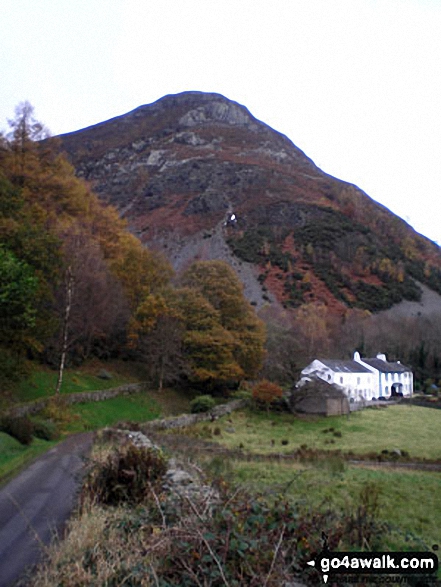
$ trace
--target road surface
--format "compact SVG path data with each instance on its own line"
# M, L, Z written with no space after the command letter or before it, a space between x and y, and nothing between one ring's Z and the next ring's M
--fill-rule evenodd
M93 433L82 433L68 438L46 453L38 458L26 469L0 490L0 587L10 587L23 575L26 569L37 563L41 556L43 544L48 545L55 535L59 535L74 506L76 493L80 482L84 462L83 457L88 455L92 442Z

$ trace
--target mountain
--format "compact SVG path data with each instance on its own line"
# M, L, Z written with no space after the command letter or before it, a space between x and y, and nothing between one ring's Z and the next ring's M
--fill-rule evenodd
M164 252L178 271L196 259L223 258L234 267L244 283L246 295L258 308L268 301L293 308L310 301L322 302L342 314L348 306L376 311L383 310L403 300L420 300L420 283L441 294L441 250L437 245L414 231L409 225L355 186L326 174L285 136L259 121L243 106L218 94L195 92L164 96L153 104L142 106L129 113L91 127L61 136L61 142L78 175L89 181L100 198L116 206L133 231L146 245Z

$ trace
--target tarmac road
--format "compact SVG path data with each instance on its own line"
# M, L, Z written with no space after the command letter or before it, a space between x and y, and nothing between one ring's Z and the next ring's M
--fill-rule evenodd
M25 570L38 562L42 554L42 545L48 545L54 537L60 534L74 506L76 493L80 483L84 463L83 459L89 452L92 443L93 433L82 433L70 437L37 459L26 469L0 490L0 587L10 587L24 574Z

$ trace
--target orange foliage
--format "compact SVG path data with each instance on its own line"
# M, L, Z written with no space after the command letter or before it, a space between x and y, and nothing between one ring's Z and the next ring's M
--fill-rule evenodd
M276 400L281 398L283 394L282 389L278 385L271 382L267 380L261 380L253 387L252 394L253 397L256 401L264 403L267 407Z

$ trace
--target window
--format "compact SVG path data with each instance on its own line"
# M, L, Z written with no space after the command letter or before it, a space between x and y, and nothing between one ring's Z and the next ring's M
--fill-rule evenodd
M386 381L388 381L389 375L390 374L386 373L385 376Z
M340 383L343 384L343 377L340 377Z
M327 377L328 381L331 380L331 376L329 373Z
M360 385L360 381L361 381L360 377L357 377L357 385Z

